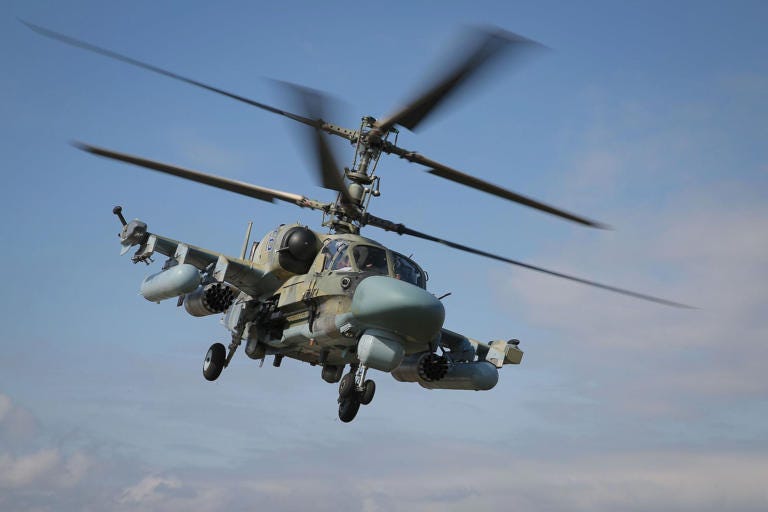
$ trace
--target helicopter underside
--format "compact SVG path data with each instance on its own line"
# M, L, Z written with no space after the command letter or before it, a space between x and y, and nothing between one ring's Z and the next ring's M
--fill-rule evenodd
M464 337L443 329L444 310L439 300L421 288L389 277L348 274L341 276L352 282L344 294L330 295L276 307L281 301L278 296L262 304L250 313L246 302L234 305L224 318L224 324L232 327L233 341L240 333L238 325L245 321L249 327L242 330L245 352L251 359L262 361L268 356L274 356L273 365L280 366L284 357L322 367L321 376L328 383L341 382L339 389L340 419L350 421L360 404L371 403L371 385L366 377L368 369L392 373L397 381L416 382L429 389L453 389L486 390L494 387L498 379L497 368L506 363L519 363L522 353L516 347L505 342L485 350ZM230 353L238 347L236 342L230 346ZM435 353L438 346L442 348L442 356ZM342 376L347 365L350 372Z

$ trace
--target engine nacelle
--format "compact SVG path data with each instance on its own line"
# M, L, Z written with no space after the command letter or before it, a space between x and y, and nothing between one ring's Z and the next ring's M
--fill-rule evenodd
M485 361L450 363L447 358L433 353L424 352L418 354L414 354L404 359L400 366L391 372L392 376L400 382L416 382L426 389L484 390L488 390L494 387L498 381L498 370L492 363Z
M199 270L193 266L188 264L180 264L172 267L155 274L149 276L143 280L140 289L140 294L147 300L153 302L157 302L187 294L195 290L200 284L202 279Z
M194 291L186 296L184 300L184 306L186 310L190 315L200 317L224 312L231 306L235 298L236 292L232 287L222 283L211 283L199 287Z

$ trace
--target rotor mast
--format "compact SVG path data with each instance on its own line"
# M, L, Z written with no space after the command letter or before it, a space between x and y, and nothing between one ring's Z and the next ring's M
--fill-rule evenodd
M353 138L348 139L356 148L351 167L344 167L344 176L350 183L346 186L345 193L339 191L335 204L329 209L323 222L323 226L329 227L333 232L359 234L361 223L367 212L371 199L380 195L380 177L375 174L384 144L392 144L387 141L391 133L395 135L395 145L399 131L393 127L389 127L383 137L376 128L376 119L370 116L364 116L361 121L360 127Z

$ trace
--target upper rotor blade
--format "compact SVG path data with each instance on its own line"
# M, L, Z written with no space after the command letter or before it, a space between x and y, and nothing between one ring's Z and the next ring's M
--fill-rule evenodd
M321 179L322 187L334 190L341 194L342 201L349 204L353 203L349 191L331 148L321 131L316 128L312 132L310 140L318 167L317 169ZM317 120L316 122L323 126L324 106L325 101L322 94L318 91L295 84L286 82L278 82L291 91L302 105L304 110L308 115Z
M544 47L538 43L518 35L496 28L485 30L476 30L474 34L476 40L471 50L461 61L421 94L391 115L377 122L374 128L379 134L385 134L393 125L398 124L407 128L413 130L437 107L451 94L455 92L479 71L504 53L513 52L519 53L534 47Z
M644 294L577 277L525 263L460 244L441 239L437 237L411 229L402 224L399 224L367 214L363 221L367 224L378 227L387 231L392 231L402 235L408 235L438 243L456 249L536 271L614 292L640 299L680 308L693 309L691 306Z
M315 148L319 161L323 187L329 189L339 192L344 202L350 204L354 202L345 183L337 165L331 149L326 140L324 135L319 131L315 130L313 140L314 138Z
M34 31L44 36L90 51L151 71L208 90L273 113L284 116L307 125L317 127L317 121L280 109L250 99L203 83L155 66L74 38L28 22L19 20Z
M418 153L406 150L385 142L382 148L384 152L395 154L409 161L430 167L427 172L443 178L529 207L581 224L591 227L610 230L609 226L546 204L467 174L430 159Z
M82 150L93 154L139 166L229 191L261 200L271 202L275 200L280 200L300 206L315 209L323 209L324 204L297 194L270 189L243 182L180 167L106 149L79 142L73 142L74 146Z

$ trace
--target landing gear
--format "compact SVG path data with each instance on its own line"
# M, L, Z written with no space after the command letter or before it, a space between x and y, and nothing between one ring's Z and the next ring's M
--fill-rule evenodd
M220 375L225 365L226 359L226 349L222 343L215 343L209 348L204 361L203 370L203 374L206 380L211 381L215 381Z
M324 364L322 369L321 376L323 380L329 383L337 383L341 378L343 373L344 367L342 366Z
M339 384L339 397L342 399L347 398L354 394L355 388L355 375L351 372L343 376Z
M360 393L360 403L364 405L370 404L374 396L376 388L374 380L366 380L363 385L363 389Z
M355 417L360 407L360 403L355 396L343 399L340 399L339 409L338 413L341 421L347 423L352 421Z
M355 417L359 409L360 405L366 405L370 404L374 396L376 387L374 381L365 379L367 371L367 366L354 367L341 378L339 385L339 419L343 422L347 423L352 421Z

